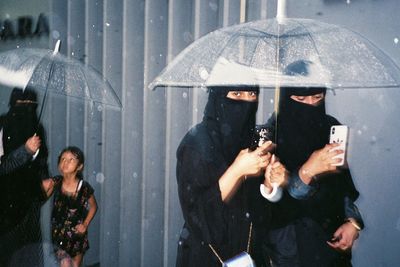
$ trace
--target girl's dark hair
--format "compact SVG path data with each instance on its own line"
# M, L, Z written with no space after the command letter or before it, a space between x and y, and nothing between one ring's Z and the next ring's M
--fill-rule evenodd
M78 161L78 165L84 165L84 154L81 149L75 146L68 146L61 151L58 157L58 164L60 163L62 155L66 152L70 152L71 153L76 157ZM78 171L77 175L79 179L83 179L83 175L82 174L83 168L79 171Z

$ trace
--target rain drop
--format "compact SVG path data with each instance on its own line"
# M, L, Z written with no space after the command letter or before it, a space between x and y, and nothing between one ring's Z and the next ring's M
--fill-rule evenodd
M270 101L271 105L272 104L274 103L274 99L271 98Z
M104 174L100 172L96 174L96 180L97 182L102 184L104 182L105 178Z
M351 0L346 0L346 3L349 4L351 3Z
M394 38L394 43L397 44L398 44L399 40L398 38Z
M218 5L214 3L210 2L209 5L211 10L215 12L219 11L218 10Z
M191 33L189 32L184 32L183 34L183 38L186 43L189 43L193 41L193 37Z
M246 218L249 218L251 216L249 215L251 214L247 213L245 214Z
M134 172L133 174L133 178L137 178L138 176L137 172Z
M400 217L397 221L396 228L399 232L400 230Z
M357 130L357 134L360 135L362 135L362 131L361 130Z
M199 70L199 74L202 79L205 80L208 78L209 74L207 70L203 67L200 67Z
M110 26L110 23L109 24L108 22L104 24L108 27Z
M184 92L182 95L183 98L187 98L188 96L187 92Z
M99 106L98 104L97 109L100 113L103 109L104 108L100 105Z
M52 31L52 35L53 39L59 39L60 37L60 33L57 31Z

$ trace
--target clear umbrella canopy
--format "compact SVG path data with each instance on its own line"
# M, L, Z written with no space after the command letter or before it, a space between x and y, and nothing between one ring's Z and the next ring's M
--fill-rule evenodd
M343 88L369 88L398 87L400 83L400 70L386 55L369 41L358 34L345 28L308 19L272 19L256 21L219 29L199 39L189 46L174 59L149 86L150 90L159 86L196 87L254 85L273 88L280 86L285 86Z
M92 101L103 104L120 108L121 102L109 83L93 68L74 58L68 58L62 54L56 53L50 50L40 49L16 49L0 53L0 83L12 87L24 88L28 87L43 93L50 94L54 93L63 96Z

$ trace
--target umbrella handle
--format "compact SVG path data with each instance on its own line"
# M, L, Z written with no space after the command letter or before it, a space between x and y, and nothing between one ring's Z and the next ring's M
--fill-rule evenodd
M59 40L58 39L55 45L55 47L53 51L53 55L55 55L59 52L60 48L61 41Z

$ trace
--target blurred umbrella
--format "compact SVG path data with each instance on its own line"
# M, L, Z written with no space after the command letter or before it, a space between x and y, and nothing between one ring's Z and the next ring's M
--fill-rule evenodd
M254 85L273 88L283 86L342 88L367 88L398 87L400 83L400 70L391 59L369 41L358 34L345 28L308 19L278 18L245 23L220 29L210 33L196 41L185 49L150 83L149 88L154 89L160 86L193 87Z
M26 88L28 87L44 94L44 98L49 94L54 93L111 106L121 108L121 102L109 83L93 68L74 58L69 58L58 53L59 45L60 44L58 40L55 50L35 49L16 49L0 53L0 83L12 87ZM42 103L42 109L45 102L45 98Z

